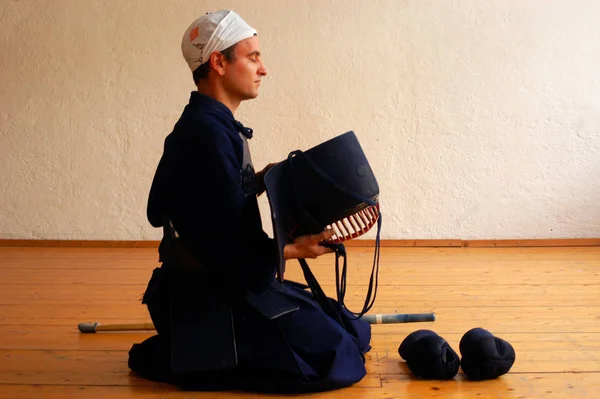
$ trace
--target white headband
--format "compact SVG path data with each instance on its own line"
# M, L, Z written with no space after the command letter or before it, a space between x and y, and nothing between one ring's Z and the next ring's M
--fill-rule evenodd
M201 65L209 60L210 55L216 51L221 51L247 38L257 35L257 31L251 27L236 13L230 10L220 10L220 11L208 13L195 20L188 28L183 36L181 46L183 55L192 72Z

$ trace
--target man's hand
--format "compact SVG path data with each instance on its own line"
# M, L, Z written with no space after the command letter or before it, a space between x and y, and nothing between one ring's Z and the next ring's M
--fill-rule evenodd
M333 249L318 244L332 237L334 234L333 230L327 230L319 234L301 236L295 239L293 243L287 244L284 248L284 260L293 259L313 259L325 254L334 252Z
M258 173L262 176L264 176L265 175L267 171L277 164L278 163L270 163Z
M264 181L264 177L268 170L272 168L272 167L276 165L276 163L270 163L262 170L256 173L256 176L258 188L257 196L260 196L266 189Z

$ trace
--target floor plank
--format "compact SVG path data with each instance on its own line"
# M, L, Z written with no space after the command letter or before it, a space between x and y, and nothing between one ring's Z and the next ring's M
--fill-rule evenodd
M413 304L431 308L464 306L468 303L484 307L525 307L532 302L544 297L544 305L548 307L600 306L600 284L578 285L575 291L571 285L556 284L530 285L517 284L497 286L492 290L486 285L468 285L454 283L451 290L440 290L439 286L431 285L415 286L379 284L377 303ZM92 290L88 284L75 285L69 284L61 284L46 286L42 289L35 285L13 285L0 283L0 290L5 294L0 297L0 305L18 305L32 300L49 305L60 305L66 301L72 305L91 304L110 304L114 303L129 304L137 301L145 289L146 284L114 285L94 286ZM346 298L363 299L367 289L357 285L348 287ZM326 292L335 292L334 286L327 284L321 284Z
M543 333L554 332L600 332L600 307L563 307L559 308L547 307L521 307L512 309L499 307L448 307L433 309L417 305L412 305L401 308L395 305L379 304L372 309L372 313L393 313L397 311L404 313L420 313L435 310L436 321L431 323L408 323L394 328L404 331L421 327L434 328L438 331L464 332L473 327L483 327L501 333L511 332L520 329L531 332ZM99 305L64 306L38 305L34 308L28 305L7 305L0 307L0 325L14 325L18 323L22 325L72 325L74 329L80 322L123 322L128 320L149 321L146 308L139 304L133 303L128 306L117 306L105 304ZM347 303L351 309L358 309L360 304L356 301ZM377 329L389 329L390 326L373 326ZM28 319L22 318L23 314L28 314Z
M151 386L155 384L139 377L127 368L127 351L98 351L80 350L76 351L46 350L0 350L0 383L33 384L52 385L56 384L126 386ZM357 386L373 388L381 386L379 373L371 373L358 383Z
M368 377L355 386L341 391L308 396L318 398L402 398L407 397L492 398L600 397L600 247L562 247L558 248L383 248L378 296L371 313L436 313L436 322L373 326L372 350L367 357ZM6 248L0 249L0 398L42 397L55 398L165 398L250 398L270 396L233 393L185 393L164 384L151 383L130 373L127 367L127 352L131 345L150 336L152 332L80 334L77 329L78 322L145 322L149 320L145 307L139 301L153 268L157 266L155 248ZM397 352L398 346L409 333L422 328L435 329L456 351L463 333L477 325L486 328L510 342L516 350L517 360L510 373L496 380L481 382L468 381L462 373L450 381L427 381L415 379ZM371 268L372 248L349 248L347 305L356 309L362 305ZM330 296L335 293L333 257L324 257L308 262ZM293 262L286 277L302 281L301 269Z
M467 281L475 285L492 285L497 286L514 285L516 281L521 285L527 284L540 285L540 278L547 284L558 284L568 286L597 283L600 279L600 270L589 265L585 266L579 265L575 262L558 261L543 267L534 267L534 261L529 265L520 264L509 268L502 266L489 266L477 273L471 272L475 265L453 264L453 262L444 262L438 265L406 266L399 265L387 266L380 266L380 276L386 276L381 282L383 286L393 281L397 284L415 287L431 285L445 286L447 281L461 282ZM3 285L36 285L36 282L43 281L48 285L65 284L109 285L114 286L138 284L142 281L147 281L153 269L130 268L114 269L119 271L119 278L115 279L113 275L100 268L89 265L83 265L79 268L73 268L66 273L55 270L32 268L3 268L1 275ZM372 267L349 265L348 283L364 285ZM334 264L321 261L310 266L317 278L331 281L334 277ZM286 278L295 279L303 279L300 268L292 267L287 270ZM587 281L580 281L581 276L591 278Z
M526 375L508 374L497 380L481 382L469 381L460 374L451 381L432 381L415 379L409 375L391 374L381 375L381 388L351 387L344 390L317 394L302 395L301 398L338 399L342 397L349 399L396 399L411 398L492 399L520 399L531 398L550 399L571 397L580 398L600 398L599 374L594 373L572 374L561 374L534 373ZM28 399L32 398L65 399L104 399L108 398L127 399L131 398L154 399L228 399L232 398L245 399L276 398L276 395L220 392L180 392L165 384L155 384L147 386L34 385L22 384L3 385L0 391L0 399Z

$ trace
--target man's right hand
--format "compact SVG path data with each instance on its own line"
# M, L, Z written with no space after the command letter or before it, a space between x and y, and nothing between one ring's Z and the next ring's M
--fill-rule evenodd
M330 229L318 234L301 236L295 239L293 243L285 245L284 250L284 260L293 259L313 259L325 254L334 253L333 249L320 245L320 243L326 241L334 235L334 231Z

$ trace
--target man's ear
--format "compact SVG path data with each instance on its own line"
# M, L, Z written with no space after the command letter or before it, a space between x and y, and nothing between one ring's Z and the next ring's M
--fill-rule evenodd
M226 61L224 55L219 52L213 52L210 57L209 63L210 61L211 66L219 76L223 76L225 73L225 63Z

